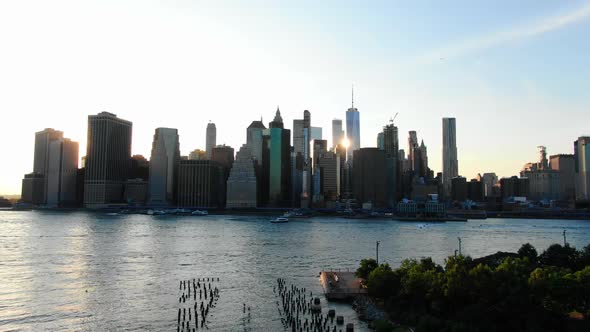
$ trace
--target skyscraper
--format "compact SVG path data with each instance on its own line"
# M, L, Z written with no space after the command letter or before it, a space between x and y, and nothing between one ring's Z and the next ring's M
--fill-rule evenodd
M46 175L47 183L47 205L54 207L71 207L76 205L76 186L78 167L78 156L79 146L77 142L74 142L66 138L51 141L49 145L48 164L48 170Z
M383 145L383 150L386 156L385 165L386 174L385 178L386 184L386 201L388 207L393 208L397 199L397 194L399 190L398 186L399 172L399 165L398 156L399 150L398 129L391 120L389 124L383 127L382 137Z
M410 165L411 170L415 171L416 173L416 164L415 151L418 147L418 144L416 131L409 131L408 140L408 157Z
M35 145L34 162L33 173L43 176L42 192L38 194L41 200L40 204L45 204L47 201L48 179L49 159L50 146L51 142L63 139L63 132L49 128L35 133Z
M363 148L354 152L354 164L352 168L352 181L354 194L359 203L372 203L373 207L382 208L387 206L387 185L385 180L386 176L386 156L385 151L374 148Z
M349 142L349 146L347 150L347 159L352 162L353 158L353 151L360 149L360 116L357 108L354 107L354 91L352 94L352 103L351 108L348 109L346 113L346 132L347 138Z
M178 129L169 128L157 128L155 132L152 147L150 162L149 189L149 196L148 200L150 205L171 205L175 203L176 185L176 181L178 165L180 158Z
M132 122L118 118L114 113L102 112L96 115L88 115L88 130L85 177L84 184L84 207L99 208L110 204L123 202L124 184L129 173L131 156L131 142Z
M333 119L332 122L332 145L333 149L335 149L337 145L342 143L342 141L344 138L344 132L342 128L342 120L340 119Z
M293 187L293 199L296 206L299 205L302 207L309 207L311 183L310 147L311 135L311 115L309 111L305 109L303 119L297 119L293 120L293 150L295 159L294 164L296 168L292 170L291 183ZM302 182L298 182L300 178Z
M290 138L291 136L290 130L284 129L283 122L279 109L277 108L275 118L270 122L269 127L265 132L267 137L266 141L268 145L268 164L267 168L268 174L268 205L273 206L291 206L290 198L291 158Z
M261 120L259 121L254 121L248 126L247 131L247 144L253 158L261 165L262 159L262 140L263 132L266 128Z
M212 151L212 150L216 145L216 127L214 123L210 122L209 122L206 129L206 149L207 159L211 159Z
M231 208L252 208L256 207L257 201L257 184L253 159L247 144L244 144L237 153L236 159L233 163L227 183L227 194L226 207Z
M182 160L179 162L177 194L178 206L184 207L203 208L223 208L225 199L225 187L223 167L219 163L209 160Z
M449 197L451 190L451 180L458 176L458 163L457 156L456 133L456 118L442 118L442 124L443 130L442 137L443 141L442 158L443 166L442 164L443 172L443 186L446 197Z
M576 179L575 184L576 200L590 200L590 137L586 136L584 137L579 137L574 143L574 158Z

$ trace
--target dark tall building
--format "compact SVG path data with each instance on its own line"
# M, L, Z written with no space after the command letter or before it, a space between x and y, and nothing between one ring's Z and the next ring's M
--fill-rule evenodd
M292 206L291 197L291 151L290 140L291 134L289 130L283 128L283 121L278 108L275 117L266 130L263 139L263 169L264 177L268 178L268 199L265 205L277 207L288 207Z
M148 182L149 176L149 163L147 159L142 155L133 155L131 158L131 165L130 172L128 178L131 179L141 179Z
M518 178L517 176L513 176L509 178L501 178L499 182L500 182L500 187L502 199L507 199L510 197L529 197L529 178Z
M223 168L223 206L225 206L226 192L226 184L229 177L230 171L234 161L234 150L232 147L224 145L218 145L212 149L211 160L216 162L220 164Z
M392 209L395 205L399 195L398 181L400 180L398 154L399 150L398 129L391 120L391 123L383 127L383 146L386 156L386 176L385 180L387 185L387 206Z
M575 197L575 169L574 154L559 154L550 156L550 160L549 163L551 168L559 173L559 200L573 200Z
M85 177L84 207L95 208L105 207L110 204L124 202L124 184L128 177L130 167L132 122L118 118L114 113L102 112L96 115L88 115L88 130Z
M483 202L484 200L484 186L483 182L479 181L476 179L472 179L471 181L467 183L467 188L468 190L467 195L468 199L469 199L476 202Z
M353 156L354 164L352 171L352 181L354 194L358 202L362 203L371 202L374 207L382 208L387 206L386 169L386 156L385 151L375 148L362 148L355 151Z
M460 176L452 178L451 181L451 197L453 201L457 201L462 202L467 200L468 190L467 181L466 183L466 178Z
M45 183L45 178L43 174L36 173L32 173L26 174L22 182L21 202L37 205L41 205L45 203L44 191Z
M214 161L206 160L183 160L179 161L177 194L178 206L183 207L206 208L223 208L225 199L225 189L224 169L220 164Z

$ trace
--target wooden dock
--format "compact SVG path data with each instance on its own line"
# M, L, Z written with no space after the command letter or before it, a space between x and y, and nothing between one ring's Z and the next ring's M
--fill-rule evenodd
M352 300L357 296L367 294L367 290L361 287L361 279L355 276L355 272L325 271L320 272L320 279L326 298L331 301L347 301Z

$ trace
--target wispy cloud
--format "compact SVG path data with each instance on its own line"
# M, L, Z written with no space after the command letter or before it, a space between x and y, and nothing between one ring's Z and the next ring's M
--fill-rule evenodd
M431 51L416 59L417 64L426 64L438 61L442 58L450 58L463 56L478 52L504 44L534 37L549 32L554 31L590 18L590 3L587 3L582 6L571 11L558 15L552 16L527 24L514 26L508 29L466 40L438 49Z

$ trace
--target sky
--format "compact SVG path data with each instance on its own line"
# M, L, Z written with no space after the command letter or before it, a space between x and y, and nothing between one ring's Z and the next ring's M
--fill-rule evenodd
M516 175L525 163L537 160L537 146L546 145L549 154L573 153L573 142L578 136L590 134L590 42L590 1L504 1L307 1L71 0L22 0L0 2L0 152L0 194L20 194L23 175L33 170L34 133L48 127L64 131L64 136L80 142L80 158L86 151L87 115L108 111L133 122L132 153L149 157L154 131L157 127L179 128L181 155L205 146L205 131L208 120L217 124L217 144L229 144L237 150L246 141L246 127L254 120L271 121L278 105L287 128L292 128L292 120L302 118L304 109L310 110L312 125L323 127L323 137L331 142L331 119L344 119L351 102L351 88L354 84L355 105L360 113L361 147L376 147L376 136L395 114L401 148L407 149L407 132L415 129L428 148L429 166L436 172L441 171L442 117L456 117L459 173L469 179L482 172L494 172L501 176Z

